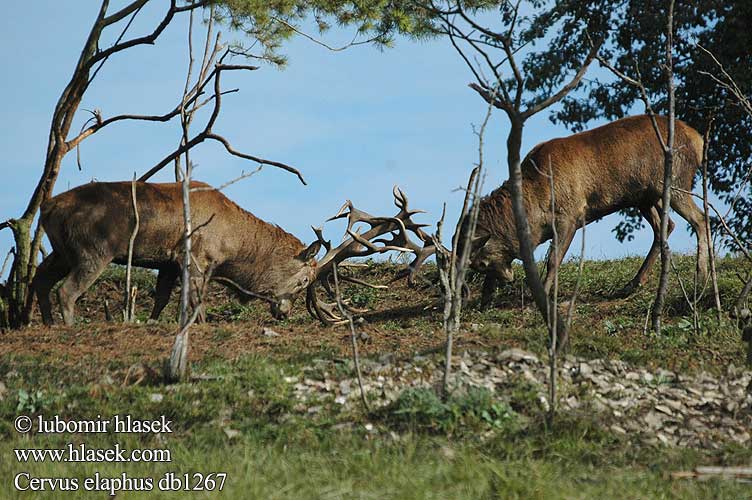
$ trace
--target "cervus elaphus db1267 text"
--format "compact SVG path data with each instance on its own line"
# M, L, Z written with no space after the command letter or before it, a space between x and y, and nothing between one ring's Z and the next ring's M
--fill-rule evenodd
M553 277L550 270L563 259L578 227L625 208L636 208L654 230L653 243L640 269L623 291L627 294L644 283L660 249L660 218L664 155L649 116L643 115L622 119L588 131L542 143L533 148L522 163L523 198L534 245L539 245L552 238L552 229L555 222L559 243L557 255L549 252L545 289L549 290ZM520 255L514 216L512 211L510 187L506 183L480 201L480 211L472 250L471 263L475 269L486 273L482 303L489 304L497 279L508 280L512 278L511 262ZM689 194L694 176L702 161L703 139L696 130L677 120L673 169L673 186L680 189L672 191L671 208L689 222L697 236L699 280L706 277L709 238L705 224L705 215L694 203ZM556 207L555 218L551 212L551 195L549 167L553 173ZM665 138L667 134L667 118L658 117L659 128Z
M306 248L300 240L276 226L263 221L238 206L221 193L205 184L194 182L192 186L191 203L192 219L196 228L192 236L193 274L200 274L211 268L211 278L225 278L245 289L268 299L274 316L280 319L289 313L294 295L307 287L316 277L316 255L320 247L319 240ZM52 322L50 292L56 283L63 280L59 293L64 323L73 324L75 302L94 282L111 262L125 265L131 235L135 221L130 182L97 183L84 185L58 195L43 203L41 210L41 222L54 250L39 266L33 285L37 295L43 320L47 325ZM157 319L167 303L180 272L182 257L183 219L180 183L161 184L138 182L136 186L137 203L140 222L132 257L133 265L159 270L152 319Z

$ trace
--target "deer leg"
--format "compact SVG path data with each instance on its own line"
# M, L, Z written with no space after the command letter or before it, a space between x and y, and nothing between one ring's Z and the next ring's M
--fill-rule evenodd
M43 323L48 326L54 323L52 315L51 293L54 286L58 282L68 274L70 269L66 262L60 255L53 251L49 256L44 259L37 269L32 286L36 294L42 318Z
M647 281L649 274L660 252L660 218L661 204L660 203L647 207L640 207L639 210L642 216L648 223L652 229L654 234L653 242L649 251L641 266L633 279L618 292L617 296L625 297L630 295ZM669 217L668 234L670 235L675 227L674 223Z
M72 326L74 322L75 301L90 287L101 274L112 259L99 256L83 257L72 269L63 282L59 290L60 303L64 322L67 326Z
M167 266L159 269L156 286L154 303L152 311L150 316L150 320L156 321L165 307L168 303L178 277L179 269L171 266Z
M706 223L705 215L692 200L689 194L683 192L673 191L671 199L671 207L691 225L697 237L697 261L698 279L701 284L706 281L708 273L708 258L709 236L706 230Z
M481 303L481 310L486 310L492 305L494 292L497 288L498 284L498 276L493 272L485 274L482 290Z
M570 246L576 232L576 225L559 223L557 224L558 238L558 248L555 253L550 248L547 256L546 273L545 279L543 284L545 292L548 295L553 284L555 274L553 269L559 268Z

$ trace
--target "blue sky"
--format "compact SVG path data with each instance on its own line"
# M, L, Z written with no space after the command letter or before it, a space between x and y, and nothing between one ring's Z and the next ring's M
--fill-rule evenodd
M448 221L456 220L463 196L454 190L464 184L477 156L477 139L471 125L481 123L487 105L467 86L472 76L446 39L418 42L397 38L395 47L382 51L363 45L336 54L299 37L282 48L290 63L283 71L266 65L257 71L226 75L224 88L240 87L240 92L226 97L215 130L229 139L238 150L293 165L302 171L309 185L304 187L292 175L267 167L260 174L227 188L226 194L255 215L275 223L307 242L314 238L310 226L320 224L348 199L372 214L393 215L391 188L396 183L407 192L413 207L427 210L421 221L435 224L446 201ZM0 21L0 64L7 70L0 82L5 133L0 134L0 148L4 161L0 197L0 220L20 215L41 172L51 116L58 96L66 84L100 3L92 0L68 1L9 2ZM172 23L154 46L141 46L111 57L85 97L80 109L100 108L105 117L120 113L161 114L174 108L182 92L187 62L187 15ZM168 125L137 122L113 124L82 143L82 172L77 169L74 152L66 156L55 194L92 180L126 180L149 169L175 147L180 137L178 121ZM632 242L620 244L610 231L619 219L614 216L587 227L587 257L608 258L646 253L653 238L649 229L643 229ZM218 185L256 166L229 155L217 144L204 143L190 153L198 166L195 178ZM487 193L506 179L505 148L507 122L502 113L494 113L486 138ZM538 142L570 134L565 128L551 124L545 112L528 121L523 144L523 154ZM694 243L681 219L670 241L674 251L693 251ZM131 33L146 32L165 8L158 2L143 12ZM324 37L334 45L350 39L350 33L335 29ZM0 258L12 246L10 231L0 233ZM342 225L330 224L325 233L335 241L341 237ZM72 129L76 132L88 117L82 110ZM172 181L172 170L168 167L155 180ZM578 235L569 255L579 251ZM225 32L225 40L232 41L238 36Z

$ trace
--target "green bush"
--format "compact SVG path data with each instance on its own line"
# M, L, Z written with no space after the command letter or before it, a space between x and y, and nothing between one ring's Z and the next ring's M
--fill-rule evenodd
M507 404L494 398L492 392L484 388L471 387L466 390L458 391L452 394L446 401L442 401L431 388L411 388L402 392L396 401L383 410L383 415L388 425L398 428L435 433L456 434L466 430L473 431L486 427L501 428L508 426L516 420L515 414Z

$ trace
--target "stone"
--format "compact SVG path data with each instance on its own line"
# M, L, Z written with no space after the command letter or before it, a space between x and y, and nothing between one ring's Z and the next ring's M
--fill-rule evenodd
M512 361L534 363L540 363L538 357L531 353L518 348L514 348L503 351L498 354L497 359L500 361Z
M664 405L656 405L654 409L669 416L673 416L673 411L672 413L671 409Z
M232 440L233 439L238 438L241 434L241 432L237 430L227 427L226 426L223 430L227 437Z
M272 329L267 327L264 327L261 332L261 335L265 337L270 338L278 337L281 335Z

